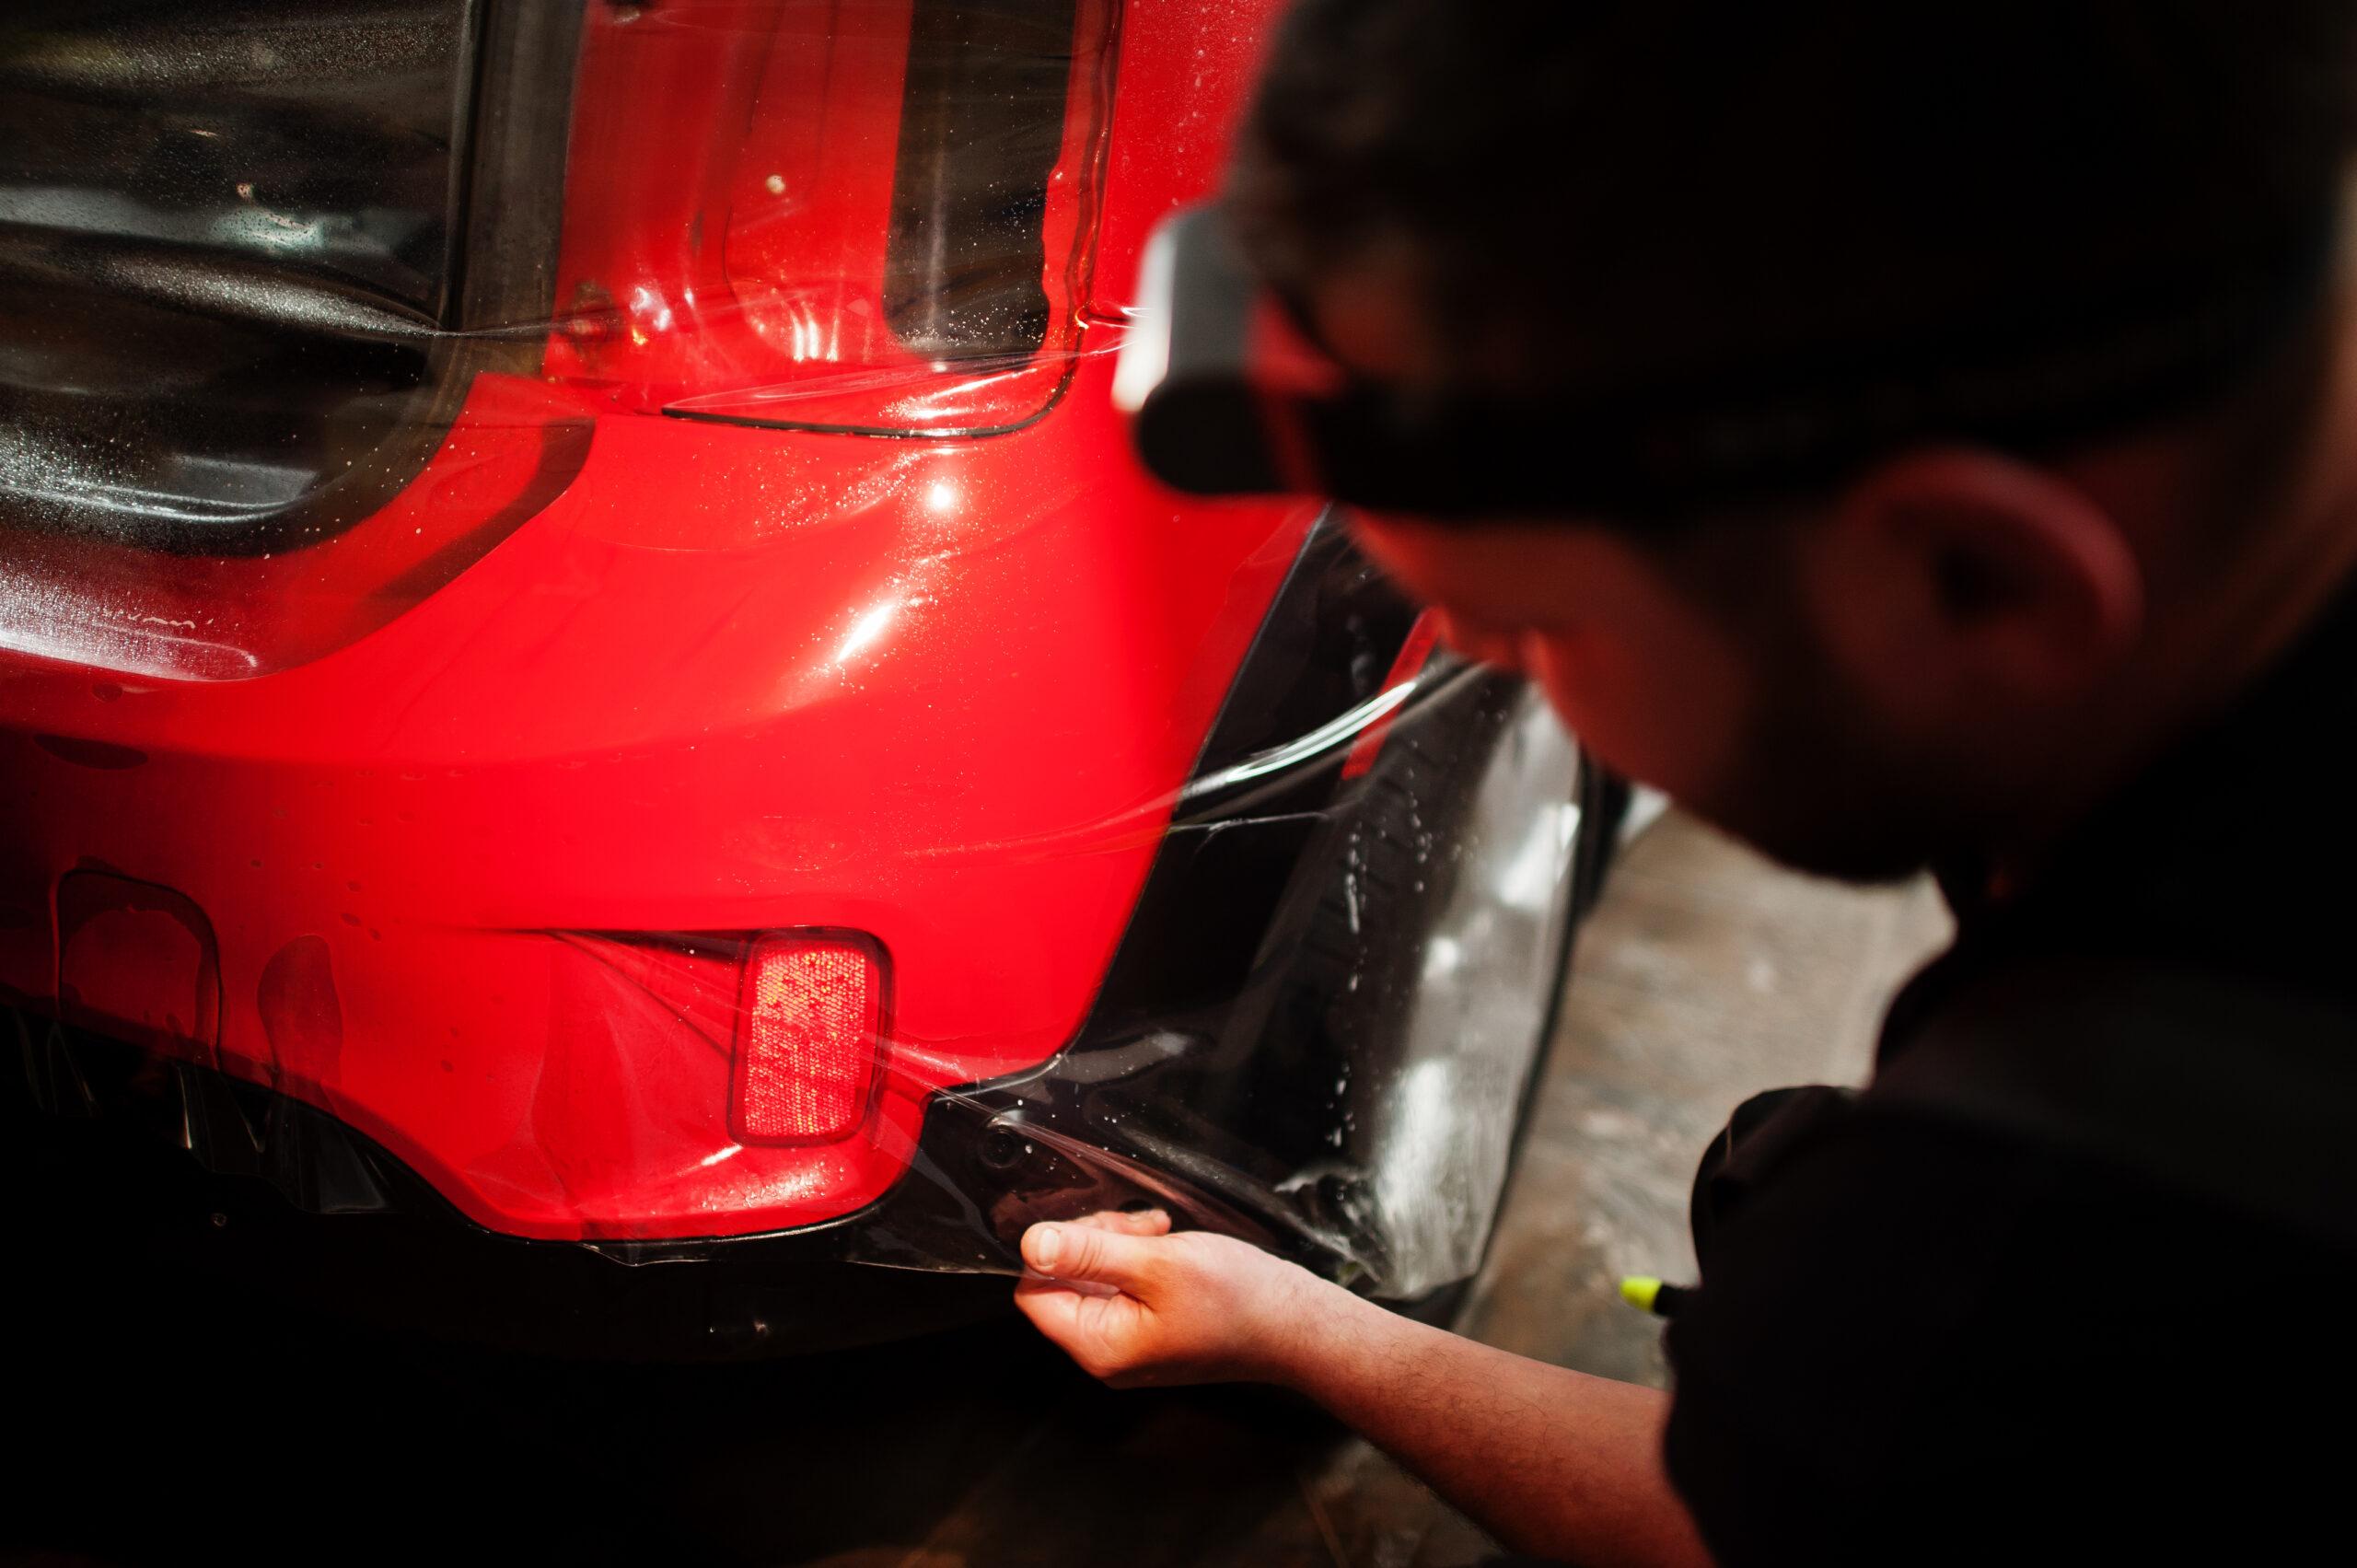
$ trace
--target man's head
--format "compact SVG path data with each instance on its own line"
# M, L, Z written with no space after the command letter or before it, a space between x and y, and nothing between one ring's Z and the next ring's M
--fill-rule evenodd
M1848 876L1898 875L1939 856L2015 847L2181 720L2211 659L2256 658L2296 604L2326 530L2303 486L2336 454L2313 438L2338 375L2336 291L2288 301L2279 329L2194 373L2170 358L2214 299L2228 311L2337 211L2357 95L2357 5L1957 4L1765 6L1308 0L1288 23L1240 151L1228 199L1248 251L1351 370L1422 396L1510 397L1538 408L1735 379L1751 387L1856 364L1921 367L1922 383L1863 382L1853 401L1902 434L1814 483L1644 520L1583 513L1440 523L1368 516L1362 538L1402 583L1443 610L1462 646L1530 672L1597 754L1798 865ZM1954 438L1921 409L1996 406L2012 395L2090 415L2067 441L2024 448Z

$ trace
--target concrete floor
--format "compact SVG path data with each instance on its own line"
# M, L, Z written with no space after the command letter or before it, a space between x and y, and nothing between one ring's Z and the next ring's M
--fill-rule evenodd
M124 1299L96 1285L8 1340L20 1456L0 1469L1 1562L168 1562L231 1551L241 1561L464 1560L811 1564L833 1568L1302 1565L1306 1568L1456 1568L1489 1550L1480 1534L1383 1458L1289 1399L1233 1388L1114 1395L1083 1377L1017 1323L880 1349L746 1367L655 1371L550 1367L424 1349L314 1323L252 1319L215 1303ZM1684 1208L1693 1158L1736 1101L1760 1086L1859 1077L1886 993L1945 933L1945 918L1927 888L1864 893L1789 877L1675 816L1632 845L1581 944L1569 1001L1499 1237L1462 1326L1490 1342L1603 1374L1662 1381L1655 1326L1616 1298L1622 1272L1686 1273Z

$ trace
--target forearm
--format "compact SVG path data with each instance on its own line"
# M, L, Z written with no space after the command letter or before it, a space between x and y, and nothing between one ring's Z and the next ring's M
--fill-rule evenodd
M1707 1564L1709 1560L1685 1508L1668 1484L1660 1453L1669 1399L1659 1391L1547 1365L1415 1323L1340 1291L1323 1300L1272 1371L1274 1380L1306 1394L1399 1460L1511 1549L1585 1564Z

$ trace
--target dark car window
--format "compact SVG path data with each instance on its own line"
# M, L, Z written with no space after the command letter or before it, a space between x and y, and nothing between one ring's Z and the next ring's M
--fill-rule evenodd
M0 221L10 227L179 247L335 275L430 315L438 312L448 272L453 145L465 97L459 74L468 41L466 0L376 0L370 4L203 0L17 0L0 30Z
M469 0L14 0L0 17L0 519L46 530L87 533L174 550L261 550L351 521L381 490L352 496L337 517L304 505L377 453L430 377L429 345L448 319L476 17Z
M1062 141L1074 19L1074 0L919 0L914 11L886 261L885 306L895 334L911 353L946 358L1035 354L1046 340L1051 305L1042 282L1047 264L1043 231L1048 182Z
M331 538L379 509L419 472L446 435L479 368L653 388L645 411L757 419L822 428L953 435L1015 426L1047 405L1074 349L1089 141L1102 126L1102 88L1070 133L1076 69L1109 58L1109 22L1075 0L913 0L896 25L890 8L587 6L582 0L18 0L0 11L0 527L108 547L224 558L270 555ZM652 139L634 109L672 46L770 63L784 135L747 203L711 199L728 242L700 251L702 226L595 189ZM598 296L658 302L656 320L543 366L565 205L578 198ZM621 42L612 78L577 76L584 16ZM708 76L690 75L677 114L751 113ZM581 130L594 150L587 189L567 179L568 122L586 91ZM875 222L846 217L842 193L873 180L889 183ZM692 332L674 326L673 299L707 301ZM1037 359L1038 377L1008 377L1007 364ZM875 44L898 25L889 60Z
M613 408L815 431L964 437L1016 429L1051 407L1077 355L1114 72L1116 17L1109 0L790 0L754 8L714 0L679 0L668 6L590 13L577 96L560 294L568 329L552 347L549 369L590 386Z

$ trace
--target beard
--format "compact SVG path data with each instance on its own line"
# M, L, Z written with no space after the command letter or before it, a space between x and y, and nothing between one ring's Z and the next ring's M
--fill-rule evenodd
M1883 729L1862 693L1810 640L1782 640L1754 668L1757 680L1737 740L1717 769L1678 803L1692 814L1792 870L1855 884L1881 885L1908 879L1932 867L1955 865L1972 853L1971 820L1956 800L1955 767L1922 755Z

